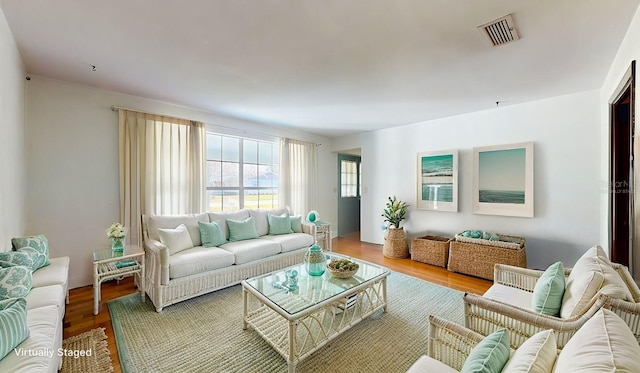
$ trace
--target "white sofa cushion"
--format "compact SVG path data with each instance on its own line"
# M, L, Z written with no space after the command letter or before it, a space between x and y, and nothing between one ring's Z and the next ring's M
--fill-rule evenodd
M29 294L25 297L27 304L27 309L30 310L46 306L53 305L57 307L57 312L61 321L63 319L65 311L65 299L66 293L65 293L62 285L49 285L31 289Z
M234 264L235 260L235 256L228 252L219 248L207 248L199 246L175 253L169 257L169 277L172 279L184 277L217 269L227 267Z
M496 283L491 286L484 294L483 297L484 297L503 302L515 306L526 309L531 310L532 298L533 293L520 289Z
M545 330L535 334L528 339L518 348L507 362L501 373L543 373L550 372L554 365L557 355L557 344L553 330Z
M614 313L606 309L601 309L585 323L567 343L558 356L553 371L558 373L587 372L595 373L600 372L640 372L640 345L625 322Z
M39 269L33 272L32 277L33 280L32 287L38 287L58 284L63 286L66 292L68 285L68 277L70 258L65 256L65 257L50 258L50 265Z
M437 360L425 355L423 355L410 367L407 373L443 373L458 372L458 371L447 365Z
M27 311L27 324L31 335L0 361L0 372L48 372L52 373L57 372L60 362L60 358L57 353L57 349L61 348L62 332L62 324L58 316L56 306L46 306ZM20 356L15 352L23 352L26 354L30 350L34 356ZM51 353L52 357L45 355L47 352Z
M314 241L313 237L310 235L302 233L292 233L283 235L269 236L269 235L261 237L261 239L268 240L279 244L283 253L293 251L304 247L308 247L312 245Z
M596 271L604 274L604 282L600 291L605 294L615 298L633 301L633 298L628 288L618 273L614 270L603 249L599 246L594 246L585 252L572 268L571 273L567 279L567 282L571 281L574 276L579 276L585 273Z
M229 229L226 223L226 219L237 220L241 221L250 217L249 211L244 209L240 210L227 212L212 212L208 213L209 218L211 222L218 221L220 222L224 230L226 239L229 239L230 235Z
M281 248L279 244L275 242L258 238L260 239L254 239L232 242L219 246L223 249L231 253L235 256L235 264L239 265L258 260L280 253Z
M150 239L160 241L159 229L175 229L178 225L183 224L186 226L194 246L201 246L200 230L197 221L209 222L209 216L206 212L201 214L171 215L153 215L147 216L147 233Z
M191 238L187 228L184 224L179 224L176 228L172 229L158 229L160 237L160 241L168 248L170 255L173 255L181 251L194 247L194 244Z

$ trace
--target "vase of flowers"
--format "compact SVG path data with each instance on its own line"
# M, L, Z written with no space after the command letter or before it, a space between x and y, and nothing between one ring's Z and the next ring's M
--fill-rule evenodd
M122 253L124 250L126 234L126 228L120 223L115 222L106 231L107 236L111 241L111 247L113 252L118 253Z

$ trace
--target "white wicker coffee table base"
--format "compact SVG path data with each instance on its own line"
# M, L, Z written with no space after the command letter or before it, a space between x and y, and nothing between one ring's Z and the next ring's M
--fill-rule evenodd
M336 337L376 311L381 309L386 312L387 303L386 284L387 272L385 275L364 283L339 295L325 300L301 312L291 315L285 312L268 299L248 286L243 285L243 295L244 329L250 326L278 352L287 362L289 372L294 373L298 363ZM296 297L291 297L291 302L295 301Z

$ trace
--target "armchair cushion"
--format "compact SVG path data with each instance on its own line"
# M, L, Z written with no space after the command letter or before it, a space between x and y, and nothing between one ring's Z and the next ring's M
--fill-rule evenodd
M435 372L442 373L457 373L458 371L440 361L425 355L423 355L413 364L406 373L431 373Z
M584 273L578 276L571 276L567 279L566 286L560 311L560 317L566 319L579 314L589 303L597 293L604 281L604 276L599 272L591 272L589 273Z
M604 294L615 298L633 301L633 298L628 288L621 277L613 268L603 249L599 246L594 246L585 252L579 260L575 264L569 276L568 281L573 277L574 273L579 276L584 273L595 271L602 273L604 276L604 280L601 291Z
M552 316L556 316L560 313L565 287L565 281L564 268L562 262L556 262L547 268L538 280L535 285L532 296L532 309L536 312Z
M524 342L514 353L505 366L502 373L542 373L551 372L557 356L557 346L553 330L548 329L537 333Z
M612 372L616 371L633 372L640 372L640 346L626 323L611 311L605 309L601 309L581 327L565 346L557 357L553 372L563 373L568 372Z
M510 354L509 339L508 331L505 329L499 329L486 337L472 349L463 366L461 372L466 373L472 372L476 373L487 372L485 373L501 372L509 358Z
M160 237L162 244L166 245L169 251L170 255L172 255L181 251L187 249L194 247L191 237L187 228L184 224L180 224L174 229L158 229L158 233Z

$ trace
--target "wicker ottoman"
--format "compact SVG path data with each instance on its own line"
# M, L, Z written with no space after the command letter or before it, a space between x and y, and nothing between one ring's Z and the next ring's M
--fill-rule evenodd
M496 263L511 265L526 268L526 251L524 238L514 236L498 235L501 239L508 240L510 244L506 244L502 241L492 241L477 239L462 238L457 235L455 240L451 241L450 245L448 265L448 270L466 274L491 280L494 278L494 267Z
M413 238L411 242L411 259L417 261L446 268L449 254L449 245L452 240L451 238L427 235L421 237Z

